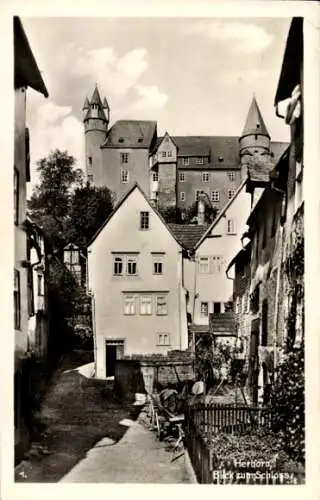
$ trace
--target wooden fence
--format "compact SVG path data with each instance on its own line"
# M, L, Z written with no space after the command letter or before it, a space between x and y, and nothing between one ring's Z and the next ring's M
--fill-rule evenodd
M219 430L231 434L235 432L239 432L261 426L272 427L272 416L270 408L241 407L230 405L217 405L200 403L186 409L186 445L198 482L202 484L250 484L254 485L271 484L278 485L283 484L288 485L301 484L305 482L304 472L294 473L287 471L276 472L269 470L247 470L236 468L232 462L223 467L221 462L217 459L210 441L210 437Z
M270 408L239 406L230 404L226 405L199 403L188 408L187 412L189 417L195 424L205 435L214 434L220 431L230 434L237 432L243 432L248 429L255 427L271 428L272 424L272 413Z

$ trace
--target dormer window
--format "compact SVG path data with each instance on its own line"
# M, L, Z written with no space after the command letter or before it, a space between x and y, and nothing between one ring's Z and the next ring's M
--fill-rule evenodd
M120 137L118 141L119 143L123 143L124 142L124 138Z
M221 155L219 155L218 160L219 162L223 162L224 160L223 156Z
M258 129L260 128L260 124L258 122L256 125L257 130Z
M139 139L138 137L138 143L142 143L143 139L141 136Z
M189 164L189 157L183 157L182 160L182 162L184 166L188 166Z

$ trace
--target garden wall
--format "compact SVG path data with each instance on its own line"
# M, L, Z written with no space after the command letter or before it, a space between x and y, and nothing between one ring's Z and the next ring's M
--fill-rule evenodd
M126 357L116 362L115 371L115 386L117 391L124 397L129 397L134 394L139 393L147 393L152 392L155 388L159 391L163 388L167 387L176 388L185 383L193 383L195 379L194 364L193 358L188 354L178 352L177 354L169 354L166 356L136 356L133 358Z

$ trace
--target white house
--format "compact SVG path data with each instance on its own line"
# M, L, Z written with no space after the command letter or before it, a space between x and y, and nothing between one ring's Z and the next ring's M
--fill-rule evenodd
M186 294L183 281L183 249L166 223L152 206L139 186L135 184L120 201L111 215L102 226L88 246L88 285L93 297L93 319L95 350L96 376L101 379L114 374L115 361L125 355L163 353L173 349L184 350L188 348L188 337L186 307Z
M209 313L222 313L228 311L231 305L233 290L233 283L226 275L227 266L231 259L241 248L240 238L246 229L246 221L250 212L251 196L246 190L246 181L243 181L234 195L221 211L218 216L198 240L194 247L194 259L185 261L185 284L190 293L189 310L194 325L209 326Z

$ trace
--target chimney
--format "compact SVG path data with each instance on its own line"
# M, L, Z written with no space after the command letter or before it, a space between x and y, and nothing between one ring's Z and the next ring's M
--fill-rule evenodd
M198 225L204 225L205 221L205 205L203 200L199 198L198 203L198 211L197 213Z

